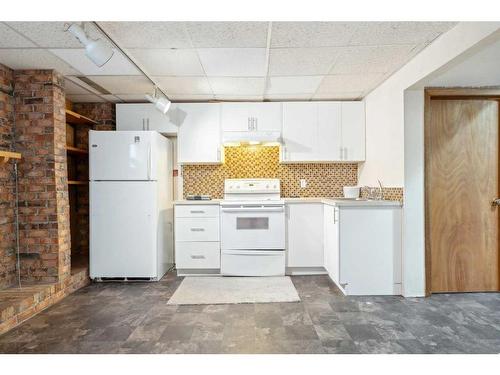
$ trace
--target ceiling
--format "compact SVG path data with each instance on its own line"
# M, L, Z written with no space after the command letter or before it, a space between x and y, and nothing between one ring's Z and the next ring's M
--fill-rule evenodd
M130 60L146 72L161 90L173 101L246 100L252 101L273 100L312 100L361 99L440 35L454 26L452 22L98 22L99 26L127 56L116 50L112 59L102 69L95 66L85 55L81 44L65 30L68 25L63 22L0 22L0 63L15 69L56 69L67 77L66 89L68 98L74 102L121 101L129 102L144 101L144 93L153 91L153 85ZM92 22L85 24L85 29L92 38L105 38ZM84 77L85 82L77 77Z

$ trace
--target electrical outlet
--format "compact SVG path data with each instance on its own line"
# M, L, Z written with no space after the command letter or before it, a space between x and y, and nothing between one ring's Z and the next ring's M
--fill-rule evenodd
M307 186L307 181L304 179L300 179L300 188L306 188Z

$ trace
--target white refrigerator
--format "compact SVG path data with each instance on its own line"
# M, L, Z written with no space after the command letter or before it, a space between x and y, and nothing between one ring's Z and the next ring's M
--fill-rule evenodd
M90 228L90 277L95 280L118 279L160 280L173 264L173 239L172 164L171 142L156 131L90 131L89 138Z

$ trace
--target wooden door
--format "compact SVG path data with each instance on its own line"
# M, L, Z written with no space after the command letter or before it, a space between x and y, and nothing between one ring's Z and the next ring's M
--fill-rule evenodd
M498 246L499 222L498 215L500 208L492 205L492 201L499 197L498 174L499 164L499 123L498 102L494 100L469 99L465 100L431 100L428 134L427 155L428 232L431 258L431 292L456 292L495 291L499 290L499 255Z

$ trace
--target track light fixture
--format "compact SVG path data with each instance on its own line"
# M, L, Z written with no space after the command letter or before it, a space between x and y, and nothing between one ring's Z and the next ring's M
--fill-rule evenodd
M157 109L164 114L166 114L170 107L171 103L166 97L162 96L158 96L158 91L156 87L155 86L155 91L153 96L146 94L145 96L147 100L154 104Z
M113 49L104 41L101 39L94 40L89 37L84 30L80 25L74 23L69 26L68 31L72 34L85 46L86 56L91 60L98 66L101 67L105 64L110 60L114 53Z

